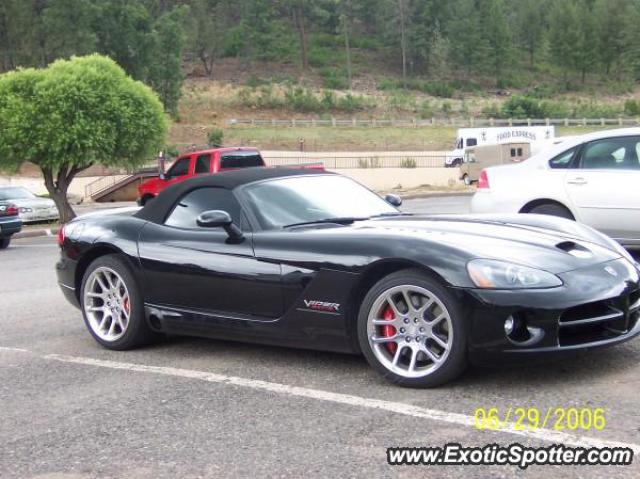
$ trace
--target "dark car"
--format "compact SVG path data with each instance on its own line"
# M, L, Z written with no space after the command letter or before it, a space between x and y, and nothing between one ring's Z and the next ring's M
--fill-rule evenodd
M324 172L256 168L197 178L170 187L138 211L75 219L64 228L61 238L62 256L57 268L60 285L68 300L81 308L88 330L102 346L120 351L142 345L162 333L200 336L362 354L377 371L397 384L420 387L433 386L453 379L469 362L542 353L552 354L620 343L640 334L639 267L621 246L592 229L564 219L536 215L488 216L410 216L349 178Z
M22 222L19 217L19 210L17 206L11 203L0 201L0 249L5 249L9 246L12 236L20 231L22 227Z

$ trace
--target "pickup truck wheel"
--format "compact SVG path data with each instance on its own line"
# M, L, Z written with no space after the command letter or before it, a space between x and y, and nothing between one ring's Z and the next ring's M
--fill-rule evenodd
M87 269L82 280L81 291L81 308L87 328L96 341L106 348L116 350L123 350L132 349L152 341L156 336L146 322L143 300L139 289L132 274L124 261L116 255L105 255L94 260Z
M571 212L565 207L559 204L549 203L545 203L538 205L528 211L528 213L535 214L539 214L555 216L571 220L575 220L575 219Z
M384 377L392 382L402 386L419 388L434 387L452 380L462 372L466 365L466 350L467 344L464 312L459 302L443 285L420 270L401 270L389 275L374 285L365 297L361 306L357 324L359 344L369 364Z
M0 249L7 249L11 241L11 237L8 237L0 239Z
M141 206L145 206L148 202L152 201L155 197L152 195L146 195L142 197L141 197L139 201L139 205Z

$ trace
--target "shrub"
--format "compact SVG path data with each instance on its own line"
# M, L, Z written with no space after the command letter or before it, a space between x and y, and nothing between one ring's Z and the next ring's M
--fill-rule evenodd
M423 119L430 118L434 116L434 111L430 101L425 99L420 104L418 108L418 113L419 117Z
M398 83L396 80L388 78L384 78L379 83L378 82L377 89L383 91L389 90L393 90L398 88Z
M405 158L401 160L400 165L401 168L415 168L417 167L417 163L416 159L412 158Z
M330 68L324 68L319 72L323 79L323 87L333 89L345 89L348 87L347 82L345 78L339 74L338 70Z
M322 103L313 93L313 92L305 88L299 87L294 87L285 91L285 105L293 110L303 112L312 112L322 110Z
M249 76L245 82L246 86L250 87L251 88L256 88L259 86L264 84L265 82L256 75L254 74L253 74Z
M208 134L208 142L209 146L214 147L222 145L223 141L223 138L224 134L222 130L218 128L217 128L210 130Z
M636 100L632 99L630 99L625 102L624 107L624 113L629 116L640 116L640 103Z
M324 67L332 64L333 61L335 61L335 49L328 47L316 46L309 50L308 57L308 62L310 66L317 67Z
M359 168L365 169L370 168L379 168L380 166L380 161L378 157L371 157L369 158L362 158L358 159L358 164Z
M451 85L441 81L427 81L422 84L421 90L426 93L433 96L445 98L452 98L455 91Z
M371 100L368 101L365 97L361 96L356 96L349 93L342 97L337 100L336 107L339 109L347 111L355 111L362 110L375 107L375 103Z

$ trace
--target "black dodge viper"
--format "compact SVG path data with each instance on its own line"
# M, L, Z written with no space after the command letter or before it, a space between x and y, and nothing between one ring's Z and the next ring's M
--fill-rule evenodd
M554 354L620 343L640 334L640 290L638 265L622 247L593 229L568 220L536 215L486 216L412 216L399 211L400 198L391 195L384 199L345 176L320 171L268 168L254 168L195 178L172 186L142 208L78 217L60 230L61 259L57 264L58 283L68 300L81 309L88 331L102 346L117 350L132 349L165 334L189 335L363 354L372 367L391 381L405 386L424 387L439 385L457 376L469 361L483 362L539 354Z

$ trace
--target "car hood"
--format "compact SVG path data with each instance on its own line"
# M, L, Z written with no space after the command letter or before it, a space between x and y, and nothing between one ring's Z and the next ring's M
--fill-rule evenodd
M339 230L346 234L348 230L357 235L373 235L380 238L388 237L392 241L434 242L449 249L453 249L466 258L488 258L502 260L542 269L557 274L620 258L621 255L605 237L591 229L567 220L552 219L538 215L470 216L417 216L361 221Z
M55 207L55 203L51 199L45 198L28 198L26 199L14 199L9 201L14 204L18 207L39 208L46 208Z

